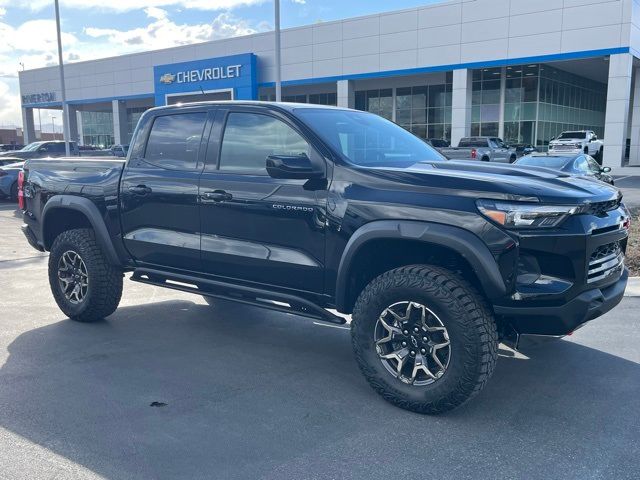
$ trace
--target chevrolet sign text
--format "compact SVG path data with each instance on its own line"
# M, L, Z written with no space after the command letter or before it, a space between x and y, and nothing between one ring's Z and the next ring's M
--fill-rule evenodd
M160 81L167 84L175 82L178 83L186 83L207 81L239 77L241 74L241 64L229 65L225 67L211 67L195 70L181 71L174 75L169 73L161 76Z

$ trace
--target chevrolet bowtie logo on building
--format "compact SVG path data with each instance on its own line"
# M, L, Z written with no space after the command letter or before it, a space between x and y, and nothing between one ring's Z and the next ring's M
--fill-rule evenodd
M176 78L176 75L169 73L165 73L160 77L159 81L164 84L170 84L174 82Z

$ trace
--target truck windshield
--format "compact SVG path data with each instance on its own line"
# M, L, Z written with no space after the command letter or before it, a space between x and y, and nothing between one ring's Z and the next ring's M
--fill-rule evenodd
M24 147L21 151L28 152L32 151L36 151L44 142L33 142L35 143L31 143Z
M419 162L428 161L445 161L446 159L424 141L397 125L374 114L349 110L329 109L300 108L295 111L297 115L319 135L322 139L333 147L349 163L366 167L380 167L407 168Z
M573 157L533 156L524 156L515 163L518 165L534 166L558 169L562 168L573 159Z
M566 139L583 139L587 136L585 132L575 131L572 132L565 132L561 133L558 137L559 140Z

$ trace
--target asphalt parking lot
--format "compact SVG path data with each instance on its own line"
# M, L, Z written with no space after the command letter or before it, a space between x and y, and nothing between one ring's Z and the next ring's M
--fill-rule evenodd
M628 175L614 176L615 185L622 190L624 197L624 201L627 206L634 209L640 208L640 175L636 175L630 176Z
M470 403L446 416L430 417L405 412L386 403L366 384L353 359L347 329L318 325L307 319L224 302L209 308L200 297L126 281L121 308L105 322L90 325L71 322L57 309L49 292L45 256L28 247L19 230L20 220L9 203L0 203L0 479L72 479L83 478L134 479L230 479L515 478L636 479L640 477L640 320L640 298L626 298L618 308L565 339L530 352L529 358L503 349L495 374L487 388Z

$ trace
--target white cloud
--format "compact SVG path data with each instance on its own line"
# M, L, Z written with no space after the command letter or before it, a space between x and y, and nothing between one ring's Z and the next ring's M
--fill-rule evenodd
M11 88L8 82L0 79L0 126L16 126L21 124L20 102L18 94L14 93L16 88Z
M268 0L110 0L106 2L102 0L60 0L61 8L86 9L121 12L143 9L149 7L166 7L173 6L183 8L213 11L220 10L228 10L244 6L250 6L264 3ZM34 11L39 11L45 8L50 8L51 4L51 0L32 0L28 2L15 2L15 0L0 0L0 6L20 7Z
M121 53L125 52L164 48L254 33L258 30L253 27L246 21L239 19L228 13L222 13L215 17L211 23L191 24L176 24L168 18L167 12L156 7L150 7L144 10L148 17L154 21L145 26L127 30L121 30L109 28L95 28L91 27L85 28L84 33L93 38L100 38L106 40Z

